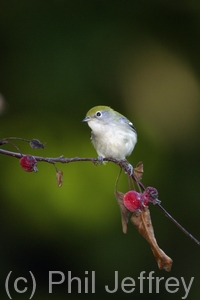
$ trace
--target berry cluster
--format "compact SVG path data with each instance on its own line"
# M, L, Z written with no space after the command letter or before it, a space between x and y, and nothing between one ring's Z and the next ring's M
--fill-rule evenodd
M134 190L131 190L129 191L125 194L124 195L123 201L124 205L129 211L134 212L142 209L142 207L148 206L149 201L150 202L154 204L158 203L159 202L158 197L158 193L156 189L152 187L147 187L142 194Z

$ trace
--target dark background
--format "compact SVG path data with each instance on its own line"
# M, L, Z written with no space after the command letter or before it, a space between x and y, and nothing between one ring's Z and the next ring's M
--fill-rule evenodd
M200 148L199 117L200 109L200 6L198 1L68 1L0 1L0 118L1 138L16 136L29 139L37 138L46 143L46 150L32 150L26 143L18 142L18 146L23 153L55 157L62 155L69 157L97 157L89 139L90 129L81 122L89 108L98 105L109 105L129 118L136 127L138 134L138 144L129 160L133 165L142 160L144 165L143 185L157 187L163 205L183 226L199 239L199 217L200 209L199 188L200 166L199 152ZM54 166L40 162L38 173L26 173L20 167L17 159L1 155L0 160L1 171L0 190L0 299L8 299L4 287L6 277L12 269L10 288L12 299L28 299L31 295L29 270L33 272L37 282L37 290L34 299L73 299L94 297L98 299L122 298L153 299L181 299L185 294L180 277L185 279L187 287L192 276L194 280L187 299L197 299L199 295L199 247L186 236L155 207L150 207L151 215L158 244L174 261L171 273L160 271L147 243L130 223L126 236L122 233L119 209L113 193L118 167L110 163L105 166L94 167L91 163L56 164L64 173L63 188L57 188ZM136 282L136 291L127 295L119 289L118 293L108 294L103 287L108 284L110 289L114 288L114 271L119 271L119 278L132 277ZM148 281L144 282L144 293L140 294L138 277L142 271L146 271L146 277L153 270L156 277L164 277L160 284L160 292L156 293L154 280L152 294L148 290ZM53 294L48 293L48 271L62 271L66 276L65 283L53 287ZM84 294L85 272L96 271L96 294ZM67 271L82 279L83 294L78 294L76 283L70 295L67 289ZM29 289L26 294L16 294L13 288L13 281L20 276L29 279ZM180 282L180 291L173 294L166 291L164 284L168 277L176 277ZM125 193L128 189L127 178L123 173L118 188ZM11 145L5 149L16 151ZM18 287L22 289L27 285L22 283Z

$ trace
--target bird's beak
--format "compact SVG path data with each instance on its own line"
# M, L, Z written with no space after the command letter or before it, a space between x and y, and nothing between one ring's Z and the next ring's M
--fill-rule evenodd
M90 117L86 117L81 121L84 122L88 122L90 119Z

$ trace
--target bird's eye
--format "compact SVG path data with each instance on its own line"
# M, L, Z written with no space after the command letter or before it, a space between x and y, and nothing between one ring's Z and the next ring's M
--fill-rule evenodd
M101 117L102 115L103 114L99 111L97 111L96 114L97 117Z

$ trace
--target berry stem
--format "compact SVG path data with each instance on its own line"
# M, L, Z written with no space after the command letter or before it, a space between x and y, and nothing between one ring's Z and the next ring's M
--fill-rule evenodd
M28 142L29 144L30 140L22 138L16 137L7 137L9 138L4 138L3 141L6 140L4 141L13 140L20 140L26 142Z

